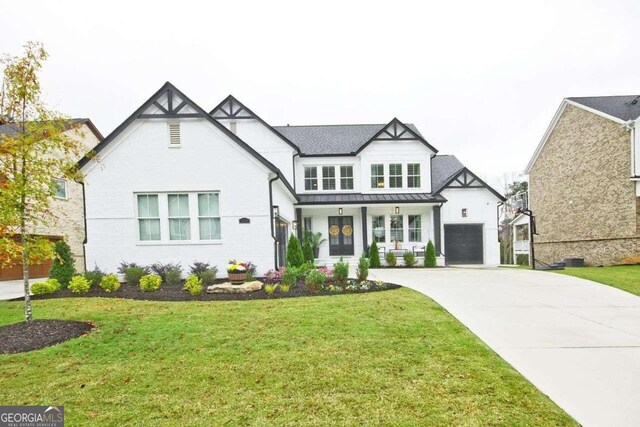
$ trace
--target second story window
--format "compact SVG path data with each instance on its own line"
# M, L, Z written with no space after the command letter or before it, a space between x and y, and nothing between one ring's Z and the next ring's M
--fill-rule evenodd
M384 164L371 164L371 188L385 188L384 179Z
M389 164L389 188L402 188L402 164Z
M322 190L335 190L336 186L335 167L333 166L322 166Z
M305 186L305 190L309 191L310 190L318 190L318 185L317 168L314 166L310 167L304 167L305 180L304 178Z
M411 163L407 165L407 176L408 174L407 183L408 188L418 188L421 186L420 167L420 163Z
M55 181L56 185L54 197L60 199L67 199L67 184L66 180L62 179L55 178Z
M347 165L349 166L340 166L340 186L341 190L353 190L354 186L353 170L353 166Z

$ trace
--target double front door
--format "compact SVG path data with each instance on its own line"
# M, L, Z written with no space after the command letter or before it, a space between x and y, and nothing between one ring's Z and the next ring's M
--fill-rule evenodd
M350 256L354 255L353 216L331 216L328 220L329 251L331 256Z

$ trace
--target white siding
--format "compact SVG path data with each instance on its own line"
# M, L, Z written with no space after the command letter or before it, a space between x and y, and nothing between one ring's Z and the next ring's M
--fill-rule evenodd
M484 189L474 189L467 188L463 189L446 189L441 194L449 201L443 204L441 211L441 220L443 225L446 224L483 224L484 248L484 265L498 266L500 262L500 255L498 238L497 219L497 208L498 198L488 190ZM442 234L442 249L444 252L444 228L443 226ZM467 209L467 217L462 217L462 209Z
M138 121L125 133L120 135L101 156L100 165L93 167L87 165L86 190L88 238L86 249L88 267L96 264L106 271L114 272L119 262L124 261L146 264L157 262L180 262L185 269L195 260L205 261L218 266L222 276L226 275L226 261L235 258L256 263L260 274L273 266L273 247L270 233L268 171L248 153L207 121L198 119L181 119L182 144L180 148L168 147L168 124L163 120ZM216 244L202 242L158 244L138 241L135 192L183 192L219 191L222 241ZM250 224L238 224L241 217L250 218Z

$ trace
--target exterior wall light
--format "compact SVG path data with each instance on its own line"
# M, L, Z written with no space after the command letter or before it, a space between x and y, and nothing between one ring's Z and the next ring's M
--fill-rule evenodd
M400 212L400 210L399 206L396 206L394 212L395 210L395 213L397 216Z
M338 210L338 214L341 215L343 215L343 209L341 206Z

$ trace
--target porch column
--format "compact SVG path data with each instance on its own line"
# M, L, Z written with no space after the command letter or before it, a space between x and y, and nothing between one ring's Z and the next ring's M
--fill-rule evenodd
M302 213L302 209L300 208L296 208L295 210L295 214L297 225L297 235L298 239L302 242L303 236L303 226Z
M361 206L362 225L363 241L363 249L366 253L367 252L368 248L368 241L367 220L367 207L363 206L362 208Z
M433 206L434 230L434 244L437 257L441 255L441 206Z

